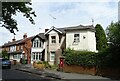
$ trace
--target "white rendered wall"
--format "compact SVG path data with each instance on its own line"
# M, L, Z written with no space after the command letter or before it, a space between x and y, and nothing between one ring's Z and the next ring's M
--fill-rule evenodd
M67 31L66 34L66 48L70 48L76 50L83 50L92 51L96 51L96 43L95 36L94 32L89 32L86 30L80 30L76 31ZM73 42L74 40L74 34L80 34L80 42L79 43L75 43ZM85 38L86 39L83 38L84 36Z

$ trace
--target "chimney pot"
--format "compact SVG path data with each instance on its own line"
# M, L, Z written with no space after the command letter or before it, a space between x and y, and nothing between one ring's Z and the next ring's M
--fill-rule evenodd
M12 42L15 42L16 40L14 35L14 39L13 37Z
M45 29L45 33L46 32L50 29Z
M23 36L23 39L27 38L27 34L26 32Z

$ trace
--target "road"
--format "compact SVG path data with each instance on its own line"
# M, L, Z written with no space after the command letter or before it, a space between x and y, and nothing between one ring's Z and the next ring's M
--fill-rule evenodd
M14 70L16 69L12 67L11 69L3 69L2 72L2 81L83 81L83 77L85 80L85 78L89 78L89 79L86 79L89 81L90 78L90 77L92 77L95 79L93 80L95 81L99 80L100 81L120 81L120 80L116 80L112 79L114 80L106 79L102 79L101 77L101 80L99 76L97 80L97 78L94 78L96 77L98 76L94 76L95 77L89 75L82 75L81 73L80 78L82 79L66 79L62 80L64 79L61 80L53 78L47 77L40 75L38 75L30 73L17 70ZM74 74L74 76L72 75L71 77L69 73L69 77L74 78L72 77L78 76ZM65 74L67 73L63 73L61 74ZM67 76L66 74L65 76Z
M45 80L49 81L53 81L54 79L46 77L41 77L43 76L33 74L20 71L13 69L3 69L2 72L2 81L17 81L15 80L19 81L17 80L28 81L45 81L43 80L47 81Z

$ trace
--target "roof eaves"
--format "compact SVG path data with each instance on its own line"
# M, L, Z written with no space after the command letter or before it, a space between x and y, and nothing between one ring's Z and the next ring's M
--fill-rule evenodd
M53 26L43 35L47 35L50 31L54 30L60 33L64 33Z
M86 26L80 25L79 26L67 27L65 28L65 32L66 30L70 30L83 29L94 29L92 30L96 29L91 25Z

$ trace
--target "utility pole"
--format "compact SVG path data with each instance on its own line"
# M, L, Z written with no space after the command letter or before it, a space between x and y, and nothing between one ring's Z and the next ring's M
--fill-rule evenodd
M94 27L94 19L92 19L92 24Z
M55 23L56 18L50 14L49 15L53 20L53 25L54 27Z
M118 3L118 21L120 21L120 0Z

